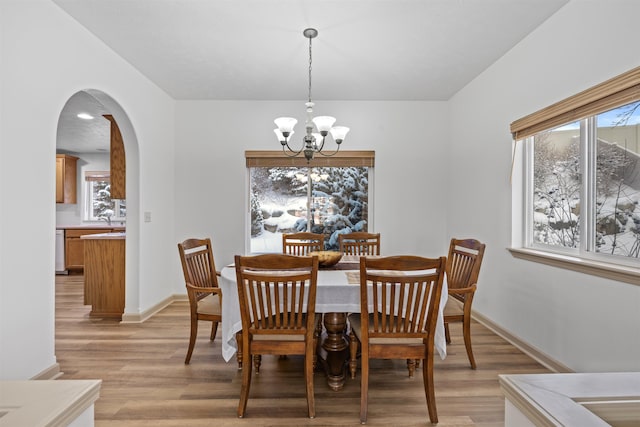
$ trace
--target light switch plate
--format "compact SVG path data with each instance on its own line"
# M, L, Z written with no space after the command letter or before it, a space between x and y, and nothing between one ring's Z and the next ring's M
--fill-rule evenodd
M151 212L144 212L144 221L147 222L151 222Z

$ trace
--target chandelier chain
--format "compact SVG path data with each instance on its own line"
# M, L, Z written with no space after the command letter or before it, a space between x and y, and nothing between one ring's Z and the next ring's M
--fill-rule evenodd
M308 97L308 102L312 102L311 98L312 98L311 92L312 90L312 39L313 38L309 37L309 76Z

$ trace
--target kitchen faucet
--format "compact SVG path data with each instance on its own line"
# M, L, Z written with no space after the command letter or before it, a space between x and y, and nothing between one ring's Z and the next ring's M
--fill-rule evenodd
M99 220L104 220L107 224L107 225L111 226L111 217L105 216L101 216L103 217L99 217Z

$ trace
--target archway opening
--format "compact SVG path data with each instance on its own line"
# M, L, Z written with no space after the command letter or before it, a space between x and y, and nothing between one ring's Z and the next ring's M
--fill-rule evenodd
M126 221L121 215L108 215L114 227L126 227L125 302L123 321L134 320L139 316L136 310L139 305L138 277L139 273L138 261L139 235L139 194L138 187L139 154L137 138L128 115L116 100L104 92L96 89L85 89L72 95L65 104L59 116L56 140L56 153L66 154L81 159L77 168L76 187L76 203L56 203L56 228L67 226L91 227L98 216L87 215L89 198L86 172L90 170L107 170L110 163L110 132L111 121L102 116L108 115L116 122L122 137L126 162L126 198L120 206L125 205ZM77 117L82 113L89 115L92 119Z

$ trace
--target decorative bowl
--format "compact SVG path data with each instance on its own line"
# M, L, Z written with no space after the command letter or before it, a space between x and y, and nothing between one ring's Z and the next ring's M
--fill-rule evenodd
M329 267L334 265L338 263L343 256L342 252L334 251L315 251L307 253L310 256L317 255L319 260L319 267Z

